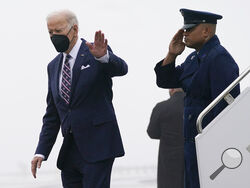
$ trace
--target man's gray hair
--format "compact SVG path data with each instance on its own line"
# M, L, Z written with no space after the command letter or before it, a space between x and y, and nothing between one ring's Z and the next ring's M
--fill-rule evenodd
M61 10L59 11L55 11L49 14L46 19L48 23L48 21L49 19L54 17L61 16L65 16L66 19L70 28L71 26L76 25L78 26L78 21L76 16L72 11L68 10Z

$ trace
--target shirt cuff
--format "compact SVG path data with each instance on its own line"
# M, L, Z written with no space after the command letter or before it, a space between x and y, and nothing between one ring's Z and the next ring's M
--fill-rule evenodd
M45 159L45 156L41 154L35 154L34 157L40 157L44 159Z
M94 57L96 60L102 63L108 63L109 61L109 53L107 49L107 53L103 56L99 58Z

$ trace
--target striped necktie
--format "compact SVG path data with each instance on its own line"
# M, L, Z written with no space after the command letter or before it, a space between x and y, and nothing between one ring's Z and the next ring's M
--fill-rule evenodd
M64 100L67 103L65 104L69 104L70 99L71 87L71 74L69 60L72 57L68 54L65 59L65 60L62 71L62 75L61 90L61 95Z

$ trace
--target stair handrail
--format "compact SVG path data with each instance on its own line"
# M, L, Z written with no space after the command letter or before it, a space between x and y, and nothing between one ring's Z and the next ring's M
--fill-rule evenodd
M229 91L230 92L245 76L250 72L250 66L237 77L226 89L211 102L199 115L196 122L196 127L199 135L200 134L201 134L203 130L202 127L202 122L203 118L207 115L207 113L211 111L216 104L217 104L228 95L230 95Z

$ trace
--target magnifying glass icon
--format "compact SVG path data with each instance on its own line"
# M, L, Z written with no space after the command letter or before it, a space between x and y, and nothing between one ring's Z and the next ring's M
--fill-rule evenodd
M242 154L241 153L238 149L234 148L228 148L222 153L221 158L222 164L214 173L210 175L210 179L213 180L214 180L221 171L225 168L231 169L235 169L239 167L241 165L243 158Z

